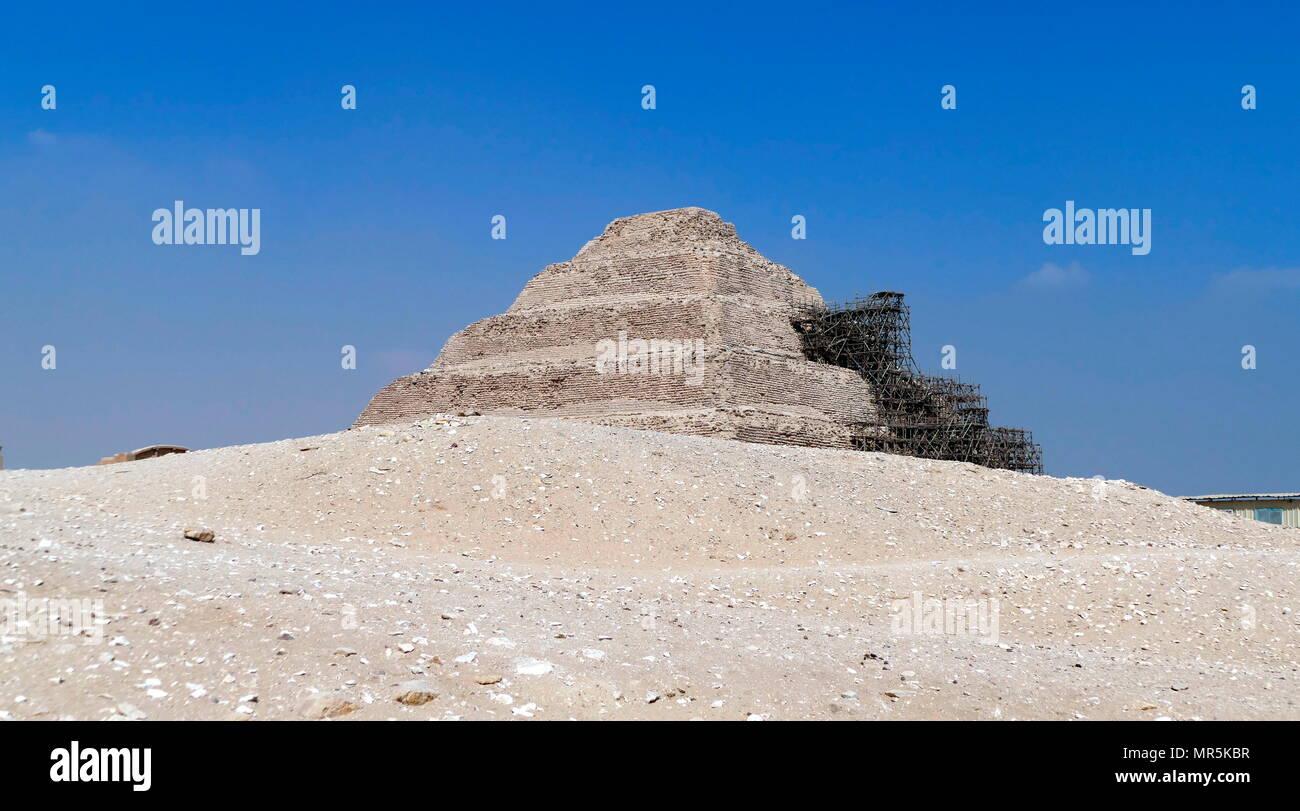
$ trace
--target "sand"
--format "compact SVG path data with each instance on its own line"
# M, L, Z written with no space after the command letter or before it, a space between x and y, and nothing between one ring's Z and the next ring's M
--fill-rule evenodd
M1296 612L1300 532L1224 515L1124 481L1054 478L873 453L762 445L566 422L499 417L432 417L417 422L95 467L0 472L0 605L30 608L47 600L89 600L98 622L38 633L9 625L0 641L0 719L765 719L1300 719ZM186 540L185 529L210 529L214 543Z

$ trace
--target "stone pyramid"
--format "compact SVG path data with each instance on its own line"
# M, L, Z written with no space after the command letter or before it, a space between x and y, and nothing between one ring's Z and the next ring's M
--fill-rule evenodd
M548 266L530 280L507 312L473 323L450 338L431 367L396 380L376 393L355 426L416 420L429 414L461 412L572 419L586 422L767 443L850 448L855 427L876 422L871 392L863 378L852 370L807 360L792 321L802 308L822 306L821 295L788 269L768 260L739 238L734 227L712 211L691 207L618 218L568 261Z

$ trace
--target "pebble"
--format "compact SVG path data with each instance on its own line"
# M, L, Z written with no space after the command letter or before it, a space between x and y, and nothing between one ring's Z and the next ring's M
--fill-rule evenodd
M549 662L533 659L526 659L517 663L516 668L516 674L523 675L539 676L547 674L553 671L554 666Z
M320 693L306 700L301 706L300 714L306 718L313 720L321 720L339 717L355 711L359 707L351 702L337 695L326 693Z
M394 699L398 702L408 706L421 706L437 698L439 694L429 682L422 680L415 680L402 683L398 687L398 692Z

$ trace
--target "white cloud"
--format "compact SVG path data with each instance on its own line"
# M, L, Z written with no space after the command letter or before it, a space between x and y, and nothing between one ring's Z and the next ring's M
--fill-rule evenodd
M1018 284L1022 286L1042 289L1049 288L1077 288L1086 285L1092 276L1075 262L1066 267L1062 267L1047 261L1039 269L1021 279Z
M1285 289L1290 290L1300 290L1300 269L1267 268L1258 270L1236 270L1226 274L1216 276L1212 283L1212 288L1230 288L1236 290L1247 290L1260 291Z

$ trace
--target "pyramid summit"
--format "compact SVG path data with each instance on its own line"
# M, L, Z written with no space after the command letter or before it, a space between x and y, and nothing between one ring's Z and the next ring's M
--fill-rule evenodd
M632 255L647 256L680 255L685 250L705 253L709 251L754 257L766 262L754 249L738 237L734 225L725 221L715 212L697 207L687 207L615 219L607 226L602 234L586 244L574 260Z
M506 312L474 323L452 336L429 368L393 381L374 396L353 427L409 421L433 414L463 412L572 419L592 423L776 444L877 450L984 462L989 440L1005 441L988 427L981 397L972 385L921 376L913 367L901 294L879 294L847 308L827 306L818 292L787 268L763 257L714 211L691 206L615 219L570 260L548 266L531 279ZM947 438L962 423L958 444Z

